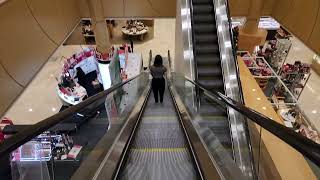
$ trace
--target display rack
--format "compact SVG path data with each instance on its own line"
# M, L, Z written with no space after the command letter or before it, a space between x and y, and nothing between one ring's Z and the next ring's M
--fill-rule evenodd
M297 99L299 99L311 75L310 66L307 64L299 62L301 61L297 61L293 64L284 64L281 69L280 74L281 78L286 85L296 98Z
M275 46L275 50L272 54L271 59L271 67L279 74L284 63L287 57L292 45L292 43L290 39L282 39L276 38Z
M285 83L282 79L271 67L263 57L259 57L252 55L248 52L244 51L241 51L236 54L242 57L245 63L255 79L278 114L283 120L284 125L290 128L312 140L320 144L319 132L317 132L315 126L312 125L305 114L301 109L297 101L296 97L288 87L290 84ZM256 74L252 73L252 69L257 69L261 68L257 62L257 60L263 62L272 72L272 74L268 76L261 74L258 77ZM292 79L297 81L302 79L300 72L300 76L297 75ZM309 72L308 68L301 66L304 68L304 72ZM308 77L304 80L307 81ZM293 76L290 73L289 76ZM307 76L310 77L310 74Z

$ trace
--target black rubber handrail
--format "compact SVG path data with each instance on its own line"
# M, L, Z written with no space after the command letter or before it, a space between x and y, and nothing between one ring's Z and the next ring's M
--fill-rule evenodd
M252 109L247 107L243 104L233 100L226 96L221 93L213 91L209 91L207 90L199 84L187 78L186 79L190 82L203 91L204 91L209 98L220 104L229 106L231 107L252 121L273 134L294 148L318 166L320 166L320 145L309 139L297 133L293 130L278 123L266 116Z
M73 114L78 112L80 111L87 106L102 98L107 96L110 93L114 91L133 80L141 76L144 73L140 73L140 74L124 82L120 83L117 84L106 90L95 95L76 105L70 107L65 110L43 120L35 124L25 128L23 131L19 132L11 137L0 143L0 157L3 157L9 154L25 143L29 141L33 138L45 131L51 127L57 124Z

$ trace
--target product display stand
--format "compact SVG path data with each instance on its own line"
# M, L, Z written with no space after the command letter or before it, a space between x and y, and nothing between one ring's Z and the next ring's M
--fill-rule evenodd
M284 63L287 57L292 45L291 41L288 39L281 39L277 38L276 43L276 50L272 53L271 60L272 68L273 66L278 75L279 74Z
M304 89L304 88L310 77L311 76L310 67L308 64L302 63L299 61L297 61L293 64L284 64L281 69L280 74L281 78L286 85L289 89L294 95L296 99L299 99L300 96Z
M318 143L320 143L319 133L314 130L314 126L311 126L305 115L301 110L297 102L297 97L299 97L302 91L304 86L308 80L310 76L310 69L308 65L300 63L296 63L295 65L290 65L290 68L286 67L281 69L281 77L276 73L266 61L263 57L257 57L253 56L248 52L242 51L237 53L241 57L253 76L256 80L260 87L262 89L276 111L283 121L284 125L309 138ZM262 61L272 72L272 74L268 76L263 76L261 71L259 70L261 63L259 63L258 59L262 59ZM293 93L292 88L301 88L300 85L302 84L303 88L297 92L299 93ZM285 79L290 79L290 82L289 82Z

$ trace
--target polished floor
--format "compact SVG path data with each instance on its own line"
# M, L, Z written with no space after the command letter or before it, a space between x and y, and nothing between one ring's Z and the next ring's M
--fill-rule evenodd
M61 72L62 62L63 57L69 57L76 52L81 51L82 47L79 45L66 45L58 48L51 58L48 61L34 79L24 91L10 109L6 112L5 117L12 119L15 124L33 124L53 115L58 112L62 104L56 92L57 82L56 78L58 77ZM154 55L159 53L163 56L167 56L167 51L170 50L172 58L174 57L175 37L175 19L161 18L163 19L155 19L154 26L154 31L153 38L147 39L143 42L134 43L134 53L142 53L144 64L148 64L149 52L151 49Z

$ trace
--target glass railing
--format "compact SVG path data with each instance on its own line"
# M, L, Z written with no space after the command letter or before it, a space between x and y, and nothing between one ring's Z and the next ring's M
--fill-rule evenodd
M132 80L128 81L96 95L77 105L69 108L37 124L30 126L23 131L19 132L0 144L1 155L0 160L0 179L3 180L38 180L51 179L66 180L71 178L80 171L82 176L88 177L95 173L102 161L117 138L121 130L125 125L129 115L138 100L148 86L149 81L149 77L147 73L143 73ZM9 150L16 146L17 148Z
M204 93L195 85L190 82L182 76L176 74L172 74L171 81L177 92L184 104L186 108L194 126L206 147L211 154L212 158L218 166L225 179L251 179L251 177L245 177L240 169L236 164L233 158L233 149L232 144L228 144L231 140L229 125L224 125L228 122L228 118L227 114L221 113L227 111L227 106L222 106L208 100Z
M192 122L199 135L216 162L221 172L225 179L238 179L242 177L245 179L289 179L319 179L320 151L320 145L304 137L292 130L274 121L277 117L270 114L263 115L219 93L207 91L195 83L179 75L173 74L172 79L172 83L185 105L189 115L191 116ZM219 129L220 119L225 117L219 117L212 109L225 109L228 107L245 115L250 136L252 153L252 161L254 165L254 170L251 175L245 171L235 163L230 154L230 149L226 148L223 143L227 137L219 136ZM272 106L268 107L264 107L264 111L272 110ZM211 124L217 127L210 127ZM248 147L238 147L248 149ZM201 113L205 111L208 113Z

